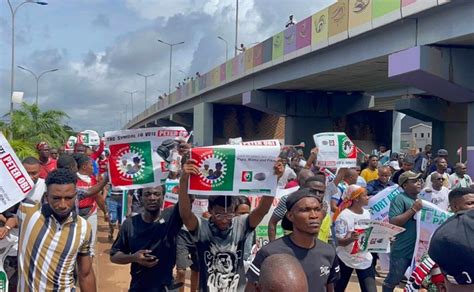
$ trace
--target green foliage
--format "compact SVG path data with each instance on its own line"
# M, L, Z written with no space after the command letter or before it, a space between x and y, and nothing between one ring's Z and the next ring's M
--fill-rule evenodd
M13 111L12 118L12 123L7 125L6 123L0 121L0 129L6 137L9 137L9 132L13 133L13 139L9 142L19 157L23 158L27 156L37 156L35 146L38 142L43 141L47 142L52 147L58 147L64 144L68 137L75 134L72 128L62 122L69 117L65 112L57 110L50 110L42 112L35 104L22 103L21 108Z

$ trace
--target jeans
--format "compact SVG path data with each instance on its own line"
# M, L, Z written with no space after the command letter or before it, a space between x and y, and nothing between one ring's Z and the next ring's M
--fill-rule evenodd
M106 198L107 207L109 214L110 218L109 222L114 225L117 221L121 224L122 216L122 202L110 198Z
M362 292L377 292L376 284L375 279L375 271L372 266L367 267L369 268L363 270L359 269L356 269L356 273L358 277L359 285ZM354 269L345 265L342 260L339 259L340 271L340 279L335 283L335 287L334 292L343 292L345 291Z
M394 289L400 282L402 280L407 269L410 265L412 259L402 258L394 256L391 253L390 260L390 267L389 272L383 284L382 292L392 292Z

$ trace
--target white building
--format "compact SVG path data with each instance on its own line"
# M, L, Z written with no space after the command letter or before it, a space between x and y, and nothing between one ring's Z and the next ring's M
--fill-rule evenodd
M401 149L409 149L415 146L419 151L423 151L425 146L428 144L432 144L432 127L429 125L423 123L419 123L410 127L409 128L409 132L401 132Z

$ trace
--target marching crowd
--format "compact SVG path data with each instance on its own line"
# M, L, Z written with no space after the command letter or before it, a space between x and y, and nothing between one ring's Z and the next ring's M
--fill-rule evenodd
M383 284L383 292L391 291L404 280L406 291L474 291L474 198L474 186L464 163L449 164L447 151L441 148L433 156L430 145L416 155L392 154L386 157L387 149L382 145L375 155L365 155L356 168L325 169L316 167L318 148L312 149L308 157L304 157L303 151L292 146L283 146L274 166L279 188L300 188L289 194L281 197L268 222L268 244L264 245L255 240L255 232L274 202L274 197L263 195L253 209L247 197L226 196L204 197L188 194L188 178L202 173L195 161L189 158L190 144L177 140L169 147L177 147L183 160L179 171L170 172L170 180L179 180L178 203L163 210L164 185L129 191L124 194L110 185L107 170L107 153L102 142L96 150L82 144L75 144L74 153L65 153L63 149L51 149L47 143L37 143L39 159L27 156L22 164L36 185L27 198L1 215L0 239L5 240L17 235L18 241L4 263L9 279L9 291L74 291L77 283L82 291L96 291L96 281L92 264L95 253L98 208L102 211L110 227L109 239L113 242L110 252L110 262L130 266L130 291L184 291L183 284L187 269L191 268L191 291L345 291L352 274L356 271L361 291L376 291L377 258L389 257L389 270ZM390 203L389 222L406 229L392 240L389 256L362 251L352 252L361 235L356 231L360 221L372 218L367 206L371 197L396 183L401 191ZM423 208L422 198L455 214L438 228L432 237L428 252L409 277L403 279L413 257L417 231L414 215ZM286 234L276 239L279 221ZM205 202L207 211L194 207L200 202ZM127 219L122 223L122 209L127 209ZM119 233L114 236L115 227Z

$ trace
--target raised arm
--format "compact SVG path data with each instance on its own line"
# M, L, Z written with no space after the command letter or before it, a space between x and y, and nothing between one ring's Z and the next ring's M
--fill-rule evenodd
M274 198L273 196L263 196L260 201L258 206L250 213L249 218L249 226L252 228L256 228L260 223L268 212L273 202Z
M101 139L100 138L100 143L98 149L90 155L90 158L94 160L97 160L100 156L104 150L105 146L105 142Z
M196 160L190 159L183 165L180 181L179 190L178 192L179 196L179 210L183 223L189 231L195 231L198 227L198 220L196 216L192 212L192 207L188 192L188 183L190 175L199 175L199 170L196 164Z

